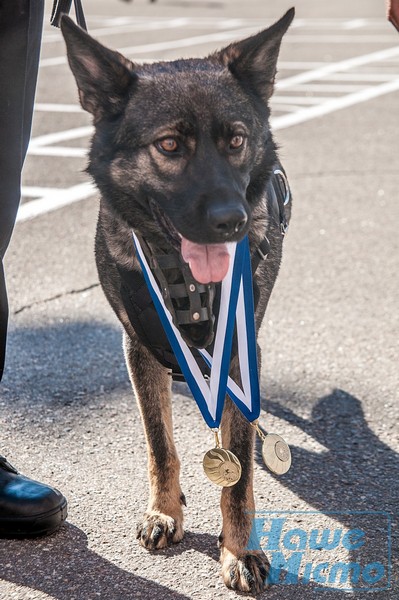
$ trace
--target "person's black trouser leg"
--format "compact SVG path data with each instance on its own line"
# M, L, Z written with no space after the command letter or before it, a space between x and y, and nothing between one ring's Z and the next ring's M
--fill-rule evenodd
M3 259L12 234L20 199L20 190L21 172L29 141L37 76L42 31L44 0L0 0L0 381L2 376L4 365L8 315L8 306L3 264Z
M0 380L3 372L6 341L8 312L7 299L3 266L3 258L10 240L16 217L20 198L21 171L29 142L41 41L44 0L0 0ZM19 474L4 457L0 456L0 538L9 537L21 537L48 534L58 529L67 516L67 501L58 490Z

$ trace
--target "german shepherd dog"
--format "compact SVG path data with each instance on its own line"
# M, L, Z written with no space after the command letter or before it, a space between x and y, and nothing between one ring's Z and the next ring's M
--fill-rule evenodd
M279 268L282 251L282 236L279 223L271 215L267 187L277 161L277 149L270 130L268 101L272 95L281 40L295 15L292 8L277 22L267 29L201 59L187 59L139 65L102 45L63 15L61 26L66 43L69 63L77 83L81 105L93 115L95 131L90 150L88 169L101 194L95 249L99 276L104 293L124 328L124 347L128 370L141 412L147 442L150 491L149 505L138 527L138 539L145 548L155 550L183 540L183 495L179 480L180 463L173 440L170 372L145 343L132 324L122 292L125 274L142 274L132 239L132 230L140 236L156 255L178 253L182 264L188 266L193 279L201 286L219 288L230 264L225 242L236 242L248 234L252 256L266 234L270 244L269 257L258 265L253 279L256 290L256 329L260 327ZM236 590L259 593L267 586L269 563L262 551L247 550L254 511L253 480L254 429L227 397L221 423L222 445L237 456L242 466L242 477L236 485L222 489L221 508L223 521L220 539L222 575L226 585ZM192 348L202 348L209 340L209 320L178 325ZM240 379L237 356L233 353L230 374L236 381ZM166 273L169 285L176 279L176 268Z

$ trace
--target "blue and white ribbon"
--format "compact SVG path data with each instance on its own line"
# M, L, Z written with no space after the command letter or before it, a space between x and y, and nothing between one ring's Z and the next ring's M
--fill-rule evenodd
M260 412L260 396L257 360L251 263L248 238L244 238L241 242L228 244L230 259L229 270L221 285L221 295L220 308L214 346L213 357L204 349L198 350L211 371L210 379L208 384L189 347L174 324L172 317L165 304L158 285L152 273L137 236L133 233L133 237L141 268L153 301L159 316L182 372L207 424L212 428L218 428L220 424L226 392L249 421L257 420ZM228 376L235 324L237 328L238 354L243 390Z

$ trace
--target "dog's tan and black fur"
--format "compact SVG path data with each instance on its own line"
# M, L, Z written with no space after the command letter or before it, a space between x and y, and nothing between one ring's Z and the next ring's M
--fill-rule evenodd
M77 82L81 105L94 116L95 132L91 147L88 170L100 190L101 199L96 241L96 257L100 280L106 296L123 325L125 354L130 376L139 404L147 440L150 487L149 506L138 528L139 542L148 549L159 549L183 538L183 506L185 499L179 483L179 460L173 439L171 404L171 379L167 370L141 342L132 325L121 297L120 270L139 270L132 239L132 228L160 253L178 249L182 237L197 245L222 244L227 241L238 241L248 233L252 254L266 234L270 242L270 255L256 270L253 283L259 290L256 311L256 324L259 329L278 272L282 249L282 237L279 224L269 215L266 187L277 159L276 146L270 133L268 100L272 94L280 43L295 14L293 8L270 28L213 54L207 58L138 65L99 44L66 17L62 18L62 29L67 45L69 62ZM254 430L227 397L221 424L222 444L238 457L242 466L242 477L235 486L222 489L221 507L223 522L220 538L222 573L226 585L238 590L258 592L265 587L269 568L266 556L260 551L246 551L252 524ZM202 324L193 324L185 331L194 346L200 346ZM231 377L239 379L237 360L232 358Z

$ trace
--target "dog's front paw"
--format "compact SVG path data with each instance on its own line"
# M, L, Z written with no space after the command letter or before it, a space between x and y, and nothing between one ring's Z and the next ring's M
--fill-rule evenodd
M146 512L142 521L138 524L137 531L137 538L142 546L150 550L160 549L164 548L173 543L177 543L181 541L184 535L182 518L174 518L165 514L155 511Z
M268 586L267 580L269 575L270 565L266 556L262 551L247 552L237 557L232 553L224 548L221 553L222 571L223 580L226 586L237 591L249 592L254 594L258 594L265 590Z

